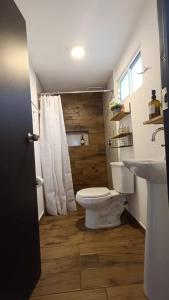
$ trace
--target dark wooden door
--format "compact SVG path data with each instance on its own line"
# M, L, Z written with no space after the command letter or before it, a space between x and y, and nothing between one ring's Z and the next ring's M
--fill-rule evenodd
M166 163L167 167L168 187L168 191L169 189L169 0L157 0L158 8L159 29L160 43L160 51L161 67L162 89L163 106L164 118L165 138L166 150Z
M13 0L1 0L0 3L0 299L5 300L23 300L28 299L40 275L40 256L38 218L37 210L36 187L34 156L34 148L32 143L27 143L26 137L29 132L32 133L32 126L31 107L28 64L28 59L25 22Z

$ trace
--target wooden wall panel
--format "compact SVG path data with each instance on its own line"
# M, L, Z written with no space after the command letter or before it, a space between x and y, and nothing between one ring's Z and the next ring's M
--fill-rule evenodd
M89 145L80 147L69 147L70 158L72 170L73 180L75 192L80 189L89 187L100 186L108 186L107 179L106 156L104 131L103 112L102 94L79 94L77 95L63 95L62 98L63 111L66 129L68 131L78 131L82 130L89 132Z

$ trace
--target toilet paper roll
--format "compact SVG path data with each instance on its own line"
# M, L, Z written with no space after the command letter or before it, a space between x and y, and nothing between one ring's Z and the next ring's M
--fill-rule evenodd
M43 177L42 179L40 176L37 176L36 179L36 185L37 187L41 187L44 183Z

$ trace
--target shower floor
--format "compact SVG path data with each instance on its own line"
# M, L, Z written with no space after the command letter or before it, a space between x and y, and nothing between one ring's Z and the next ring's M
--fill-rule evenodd
M144 233L138 228L125 221L125 224L114 229L98 230L93 231L85 229L84 224L84 211L80 210L67 216L51 217L44 217L40 226L41 249L42 265L42 273L41 278L32 296L31 300L122 300L141 300L146 299L143 292L143 273L144 251Z

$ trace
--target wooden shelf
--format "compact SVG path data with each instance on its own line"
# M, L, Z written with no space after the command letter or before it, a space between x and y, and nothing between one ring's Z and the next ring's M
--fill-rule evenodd
M113 117L112 117L110 121L119 121L131 113L129 112L120 111L120 112L115 113Z
M160 116L156 117L144 122L143 125L158 124L163 124L164 123L163 116Z
M112 149L122 148L133 147L133 144L130 144L130 145L116 146L111 146Z
M115 139L125 137L133 134L130 132L126 132L128 133L121 133L112 137L111 139Z

